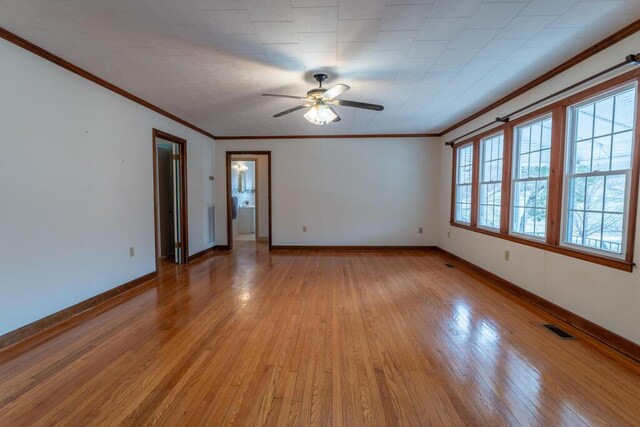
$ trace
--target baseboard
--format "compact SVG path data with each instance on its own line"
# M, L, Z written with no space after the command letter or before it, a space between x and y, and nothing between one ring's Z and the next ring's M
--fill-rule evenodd
M230 246L228 245L216 245L215 247L214 245L214 250L217 251L228 251L230 250Z
M509 292L525 301L534 305L555 317L598 340L607 345L633 359L640 362L640 345L633 342L570 311L526 290L523 288L510 282L503 278L480 267L441 248L436 250L444 256L465 267L472 272Z
M214 251L216 247L215 245L210 247L196 253L189 256L189 262L190 262L207 254Z
M256 241L261 242L268 242L270 238L262 236L264 237L258 237L257 236Z
M368 246L346 245L341 245L337 246L333 245L273 245L271 250L292 250L315 251L417 251L425 251L436 250L437 246Z
M157 272L154 271L83 301L38 320L15 330L0 336L0 349L31 337L62 322L93 308L100 304L116 297L141 285L157 277Z

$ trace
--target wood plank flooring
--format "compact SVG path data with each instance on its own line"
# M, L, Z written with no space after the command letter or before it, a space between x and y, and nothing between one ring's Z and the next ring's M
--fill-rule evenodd
M268 252L264 243L240 242L232 253L213 253L192 263L189 267L164 266L158 279L26 342L0 351L0 426L53 425L325 425L344 426L371 425L521 425L526 426L587 425L640 426L640 366L600 343L560 323L580 339L564 342L539 325L559 321L503 292L478 281L460 268L447 268L445 259L434 252Z

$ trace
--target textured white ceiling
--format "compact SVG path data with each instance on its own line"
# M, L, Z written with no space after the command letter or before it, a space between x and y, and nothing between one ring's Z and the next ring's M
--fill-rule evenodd
M564 0L221 0L0 0L0 25L75 64L215 134L224 135L347 134L378 133L435 133L499 98L640 17L640 0L590 1ZM301 95L314 86L313 73L321 70L331 75L325 87L341 81L353 88L341 98L385 105L383 113L338 107L343 121L318 128L302 119L303 110L275 120L271 115L297 105L296 100L260 97L261 92Z

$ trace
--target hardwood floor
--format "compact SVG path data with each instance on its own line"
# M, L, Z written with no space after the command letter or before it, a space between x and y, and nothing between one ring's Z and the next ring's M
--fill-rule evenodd
M640 425L640 366L604 345L562 324L580 339L564 342L539 325L557 320L503 292L479 282L460 268L449 268L436 252L267 252L265 243L241 242L232 253L211 253L186 267L164 266L158 279L39 336L0 352L0 425L231 425L490 425Z

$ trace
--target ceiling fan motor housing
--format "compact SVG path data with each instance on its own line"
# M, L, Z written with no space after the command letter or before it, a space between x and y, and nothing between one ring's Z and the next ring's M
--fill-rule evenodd
M325 93L327 89L321 88L316 88L307 92L307 97L310 98L321 98L324 93Z

